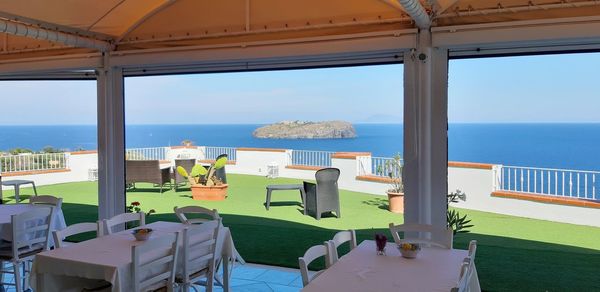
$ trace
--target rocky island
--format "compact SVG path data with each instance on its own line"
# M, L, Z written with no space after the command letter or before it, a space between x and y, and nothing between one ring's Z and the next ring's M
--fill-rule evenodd
M278 123L267 125L259 128L253 131L253 136L257 138L284 139L332 139L355 138L357 133L351 123L343 121L307 122L309 121L283 121Z

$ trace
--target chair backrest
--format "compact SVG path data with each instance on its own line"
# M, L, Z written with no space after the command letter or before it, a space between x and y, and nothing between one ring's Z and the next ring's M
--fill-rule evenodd
M50 206L46 207L39 207L19 214L11 215L12 233L12 254L13 258L18 259L22 256L36 250L40 251L44 250L48 250L50 241L50 229L53 223L54 207Z
M100 222L91 223L93 222L87 222L83 223L79 223L71 225L61 230L52 231L55 245L56 248L61 248L66 246L63 240L67 237L78 234L95 231L97 236L101 235L99 228Z
M408 223L399 225L395 225L390 222L389 228L396 244L400 244L404 242L416 243L444 248L451 249L453 244L453 233L452 229L440 228L431 225L423 224ZM432 239L425 239L422 235L416 238L408 237L400 238L399 232L407 233L405 232L416 233L428 233Z
M126 183L130 183L139 181L144 182L160 181L161 177L160 164L159 160L126 160Z
M38 204L51 205L57 208L57 209L61 209L63 200L64 199L56 197L49 195L39 195L37 196L33 196L29 198L29 203L32 204Z
M196 162L196 159L176 159L175 162L175 169L180 166L184 168L189 174ZM176 183L185 182L187 181L184 177L179 174L178 171L174 171L175 175L175 181Z
M193 274L206 269L207 286L212 287L216 265L216 261L215 256L217 240L221 225L221 218L207 222L201 225L191 225L183 230L183 248L182 252L184 261L183 266L183 276L185 283L189 283Z
M330 257L331 264L335 263L339 257L337 248L344 243L348 242L351 250L356 248L357 244L356 235L354 230L347 230L345 231L341 231L335 234L333 238L328 242L331 242L329 253Z
M338 181L340 174L340 170L336 168L326 168L318 170L315 174L317 185L317 192L319 196L339 196Z
M469 289L469 284L471 280L471 275L472 275L470 263L470 259L469 258L465 258L465 259L462 263L460 269L459 280L456 287L450 290L453 292L467 292L471 289Z
M468 255L473 261L475 258L476 251L477 247L477 241L475 240L471 240L469 244Z
M178 253L181 234L178 232L172 234L168 234L146 241L139 245L132 246L132 279L134 291L137 292L155 290L166 286L172 288L175 282L175 270ZM173 291L168 288L167 291Z
M328 255L328 245L317 245L311 247L307 250L303 256L298 258L299 264L303 285L304 286L308 285L309 283L321 274L323 270L317 272L311 275L309 273L308 266L315 260L321 257L324 257L327 269L329 267L329 263L327 259Z
M103 235L113 234L113 227L117 225L135 221L139 221L139 226L145 225L145 215L142 211L138 213L124 213L120 214L108 219L103 220L102 227Z
M203 207L197 206L187 206L179 208L177 206L173 208L176 215L182 223L186 224L190 224L203 223L205 222L219 219L220 217L216 209L211 210ZM209 218L196 218L188 219L185 214L191 214L204 215Z

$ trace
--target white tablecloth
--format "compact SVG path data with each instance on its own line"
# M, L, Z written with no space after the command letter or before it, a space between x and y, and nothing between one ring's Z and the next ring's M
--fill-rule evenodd
M458 283L461 264L468 252L464 250L429 248L423 248L416 259L406 259L401 256L399 251L394 243L388 243L386 247L386 256L376 255L375 241L363 241L357 248L346 255L306 286L302 291L306 292L315 291L356 291L365 292L388 291L420 291L429 292L440 291L449 292ZM480 291L479 287L476 270L470 284L472 291Z
M2 204L0 207L0 239L7 241L12 241L12 233L11 216L25 212L31 210L35 208L44 207L48 206L33 205L29 204ZM54 216L53 221L53 225L50 230L60 230L65 229L66 225L63 213L61 209L57 209Z
M128 230L105 236L74 244L64 248L44 252L37 255L32 269L31 284L35 291L81 291L81 287L86 283L90 283L90 279L100 279L112 283L112 291L132 291L131 274L131 247L144 243L135 240L129 229ZM221 255L223 259L224 267L227 267L228 261L224 259L234 259L238 257L239 261L243 261L237 254L228 228L223 228L219 236L216 254ZM145 226L154 230L152 236L158 236L182 230L186 225L180 223L166 222L156 222ZM178 260L178 269L183 264L181 256ZM228 285L228 279L224 278L224 285Z

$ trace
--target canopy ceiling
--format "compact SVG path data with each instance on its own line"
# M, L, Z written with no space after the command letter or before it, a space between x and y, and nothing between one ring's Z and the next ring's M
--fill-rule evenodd
M247 41L263 41L406 29L415 28L415 22L407 13L398 0L304 0L300 1L256 0L96 0L0 0L0 20L22 25L21 31L38 28L65 33L69 36L79 36L108 44L113 52L211 44L222 44ZM553 19L580 16L600 16L600 1L578 0L420 0L430 18L432 27L471 24L497 23L520 20ZM96 47L74 45L67 42L39 40L31 35L24 37L16 33L8 34L0 33L0 60L36 56L60 55L76 52L98 52Z

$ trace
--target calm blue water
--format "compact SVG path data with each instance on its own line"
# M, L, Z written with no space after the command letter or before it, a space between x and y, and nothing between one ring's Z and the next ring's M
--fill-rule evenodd
M451 124L449 128L449 160L495 163L510 165L600 170L600 124ZM194 141L196 145L261 147L337 151L370 151L376 156L389 156L402 151L402 125L386 124L359 124L355 126L359 137L354 139L288 140L254 139L250 133L259 125L136 125L126 126L127 148L179 145L182 140L187 139ZM29 148L35 150L48 146L73 150L78 149L96 149L96 126L0 126L0 149L5 150L17 147Z

